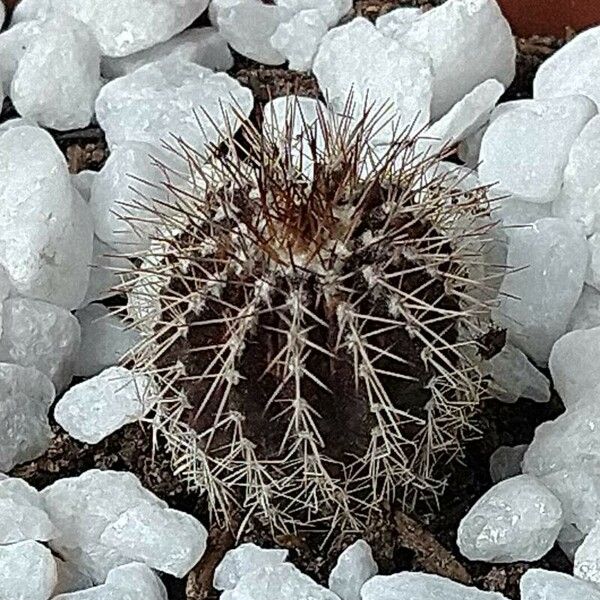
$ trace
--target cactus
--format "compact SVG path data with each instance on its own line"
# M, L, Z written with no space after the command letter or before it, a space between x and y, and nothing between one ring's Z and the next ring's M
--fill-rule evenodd
M444 489L437 463L459 453L484 388L477 364L478 347L487 325L489 280L483 258L490 221L486 189L466 190L444 161L444 151L430 152L418 136L394 129L391 143L376 147L369 142L389 127L384 110L365 109L360 119L331 114L317 101L287 101L258 127L248 121L203 155L179 141L171 146L187 173L164 165L164 184L172 200L156 208L157 233L128 286L130 302L146 337L133 354L134 367L154 377L159 395L153 428L172 453L174 469L194 488L205 494L213 514L227 520L238 514L267 521L274 531L291 531L303 527L363 527L387 500L409 503Z

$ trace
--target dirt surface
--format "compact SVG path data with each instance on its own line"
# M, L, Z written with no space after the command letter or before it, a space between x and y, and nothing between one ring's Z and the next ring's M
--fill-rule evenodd
M403 515L394 507L386 507L380 521L364 535L372 544L383 573L412 569L436 573L489 590L500 591L510 598L518 600L518 579L531 564L493 565L471 562L461 557L455 546L456 529L460 520L478 497L491 486L488 470L489 456L499 445L529 443L536 425L560 414L560 402L555 398L547 406L524 401L512 406L490 401L482 405L479 423L481 437L467 445L464 461L446 466L447 490L436 505L421 504L411 516ZM153 452L150 434L144 427L136 424L126 427L96 446L77 443L55 427L56 436L50 450L38 460L15 469L12 474L24 478L39 489L60 478L77 475L90 468L107 468L132 471L139 476L143 484L174 507L194 514L206 523L207 517L204 507L172 473L169 458L159 451ZM252 89L259 102L290 92L317 96L318 88L312 76L259 65L238 56L232 74ZM212 526L209 549L200 566L185 580L165 579L172 600L201 600L218 597L209 591L212 571L225 551L235 544L233 537L216 524ZM324 550L318 537L299 536L276 539L279 544L291 549L291 559L301 568L320 581L324 581L341 548L358 536L349 533L334 540ZM107 153L102 133L95 124L83 131L55 133L55 138L68 160L72 172L101 168ZM538 66L560 46L562 42L549 38L519 40L518 75L504 99L530 97L533 76ZM371 19L400 5L433 5L423 1L356 0L354 12ZM554 550L539 564L557 570L568 570L570 565L560 550ZM243 539L272 544L266 531L248 530ZM17 115L7 99L0 115L0 122Z

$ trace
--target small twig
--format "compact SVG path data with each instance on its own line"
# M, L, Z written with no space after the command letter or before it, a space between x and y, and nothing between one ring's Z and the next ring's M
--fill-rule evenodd
M467 585L472 583L472 578L462 564L453 556L451 552L439 543L431 533L427 531L424 527L401 511L397 511L394 517L395 528L400 536L400 541L402 546L414 552L416 556L415 562L417 566L430 573L446 577Z

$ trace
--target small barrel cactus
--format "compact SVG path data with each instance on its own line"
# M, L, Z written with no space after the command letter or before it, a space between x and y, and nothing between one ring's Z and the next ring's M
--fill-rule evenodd
M135 353L135 367L154 376L159 395L154 423L173 455L174 470L205 495L214 514L231 517L237 510L248 518L265 518L275 530L288 531L311 525L363 526L385 501L411 502L422 494L438 493L443 485L436 467L442 457L457 455L484 386L477 365L478 346L486 328L488 278L482 265L489 211L485 189L467 190L440 153L428 154L426 144L406 132L397 132L384 145L371 145L378 131L389 130L384 111L366 110L360 119L331 115L319 101L280 99L268 105L259 128L248 121L209 152L201 154L181 143L175 154L190 169L184 181L179 168L164 171L171 202L156 208L160 227L129 286L130 302L146 335Z

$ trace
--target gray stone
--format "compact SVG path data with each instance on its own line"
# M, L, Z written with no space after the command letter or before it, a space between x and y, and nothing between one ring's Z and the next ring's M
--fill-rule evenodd
M361 600L361 590L364 583L376 575L379 571L377 563L373 559L371 548L364 540L359 540L347 548L341 553L335 566L331 572L328 583L329 589L338 595L341 600Z
M61 130L68 130L88 126L94 113L94 102L101 86L100 75L100 49L90 29L78 20L64 15L58 15L43 23L41 31L29 45L19 62L11 84L10 93L13 104L21 116L33 120L46 127Z
M51 5L54 9L64 12L85 23L91 28L101 47L103 54L109 56L125 56L155 45L169 39L186 28L206 9L209 0L129 0L125 3L120 0L80 0L76 2L69 0L52 0Z
M587 246L583 230L579 224L554 218L543 218L528 226L507 230L508 242L507 264L510 270L506 275L500 289L499 305L494 316L501 325L507 328L509 341L520 349L538 365L546 365L554 342L565 333L572 312L582 291L588 262Z
M563 525L563 513L559 499L537 479L529 475L520 475L497 483L478 500L461 522L458 529L457 544L462 554L471 560L499 563L537 560L544 556L553 546Z
M600 293L597 289L585 284L581 295L571 315L567 330L570 331L600 327Z
M71 182L73 186L85 201L89 202L91 194L91 191L94 180L97 175L97 171L87 170L83 170L76 174L71 174Z
M529 569L520 580L521 600L580 600L584 598L587 600L600 600L600 590L588 582L581 581L574 577L563 573L553 572L540 569Z
M52 433L48 419L48 413L55 396L55 388L45 375L33 368L27 368L12 364L0 363L0 422L0 470L9 471L16 465L37 458L47 450L50 444Z
M497 354L483 364L483 372L490 375L492 379L490 390L495 397L503 402L512 403L516 402L521 398L528 398L541 403L550 401L550 384L546 376L533 365L522 351L509 343Z
M296 600L340 600L337 595L316 583L309 577L302 573L291 564L285 563L268 567L248 573L242 577L234 589L225 591L221 596L221 600L264 600L268 598L292 598Z
M57 583L53 593L57 596L60 594L65 594L82 590L92 587L93 581L88 576L83 574L74 567L59 558L55 557L57 569Z
M494 189L491 193L492 196L499 196L499 201L494 203L494 207L492 215L492 219L500 219L504 228L515 227L532 224L540 219L552 216L552 205L549 203L544 203L530 202L519 199L518 197L504 196L500 190Z
M38 491L21 479L8 478L0 480L0 545L10 544L30 540L47 541L56 535L56 531L44 509L42 500Z
M104 583L108 574L114 568L132 562L116 550L100 543L100 538L107 526L116 521L129 509L139 505L167 507L165 503L143 487L135 475L126 472L104 471L94 469L84 472L81 476L61 479L42 490L45 508L50 518L60 532L59 536L50 541L51 548L80 572L90 577L95 584Z
M80 305L88 285L92 252L93 226L87 205L73 189L64 157L49 134L40 128L28 127L15 127L0 135L0 264L5 270L17 292L22 295L43 300L70 309Z
M70 388L57 403L54 412L55 419L72 437L90 444L96 444L125 425L143 418L152 405L152 393L148 377L133 374L125 367L110 367L99 374Z
M546 98L568 96L574 94L582 94L593 100L600 106L600 82L597 75L600 68L600 27L594 27L580 34L558 51L541 65L536 74L534 81L534 98Z
M110 146L136 141L149 143L159 148L163 142L173 145L180 138L201 154L207 144L215 142L227 131L227 122L234 131L239 121L237 114L249 115L253 106L252 92L224 73L215 73L204 67L188 62L179 62L169 58L143 66L130 74L111 81L102 88L96 103L97 118L106 135Z
M421 573L405 572L387 576L377 576L369 580L363 587L361 600L503 600L507 600L502 594L494 592L486 592L460 584L436 575Z
M52 6L53 0L19 0L14 9L12 14L11 23L13 27L17 24L26 21L45 19L49 17L53 11Z
M560 196L556 199L553 205L553 213L558 216L579 221L583 224L588 235L600 231L600 116L596 116L587 123L571 147L567 164L564 173L564 182Z
M329 27L336 25L340 19L352 10L352 0L275 0L275 4L280 7L286 9L293 14L297 14L303 11L317 9Z
M588 247L590 255L590 260L586 279L586 283L594 287L595 289L600 290L600 233L595 233L588 238Z
M233 590L238 584L242 577L255 571L259 571L269 567L275 567L285 562L288 556L288 550L280 549L264 549L259 547L252 543L244 543L227 552L223 559L217 567L214 574L213 586L219 591L228 590Z
M491 78L496 79L507 88L515 76L515 44L510 27L495 0L450 0L440 6L425 12L413 20L406 31L400 26L398 36L393 38L407 46L425 53L431 57L434 76L431 112L433 119L438 119L479 84Z
M269 65L278 65L285 62L285 57L272 46L270 39L280 24L291 17L291 11L279 6L265 5L259 0L235 0L223 2L214 10L212 23L218 27L220 33L237 52L255 61Z
M492 120L483 138L481 147L479 175L482 183L488 185L497 184L499 189L526 201L543 203L554 201L560 195L563 178L563 173L569 159L569 151L585 125L596 113L596 107L590 100L582 96L537 100L521 100L503 106Z
M32 541L27 541L19 543L0 547L0 598L8 600L49 600L53 593L57 578L55 562L50 551L39 543Z
M126 75L147 64L169 57L185 62L191 62L216 71L225 71L233 67L233 58L226 41L217 30L211 27L189 29L162 43L142 51L123 57L103 57L101 64L102 76L111 79Z
M400 39L410 28L414 22L422 16L423 12L421 8L405 7L401 7L390 11L380 16L376 20L376 27L382 34L395 39Z
M179 577L184 577L200 560L206 549L208 535L206 530L196 518L183 512L158 506L142 504L126 510L117 520L108 525L100 537L101 543L118 551L124 556L134 561L141 562L160 571Z
M521 474L521 463L528 446L525 444L512 447L510 446L501 446L490 456L490 475L493 482L496 483L516 476Z
M74 369L75 374L84 377L89 377L97 374L104 369L118 364L128 351L132 349L141 339L140 333L128 327L126 323L102 304L93 303L75 313L81 327L81 346Z
M396 132L412 127L417 131L429 123L433 76L431 69L431 62L427 55L409 48L383 35L368 20L359 17L346 24L330 30L322 40L314 62L313 69L320 87L332 110L341 112L351 107L354 116L360 117L368 107L373 106L380 110L386 110L385 120L391 119L390 123L379 132L373 142L378 143L389 142ZM355 106L347 107L348 100L351 95Z
M561 337L553 346L549 362L549 366L555 388L567 408L573 406L581 400L592 397L600 391L600 372L597 367L600 359L600 326L587 330L575 330Z
M34 367L52 380L57 392L63 391L72 380L75 365L80 348L81 338L80 327L75 317L66 309L45 302L23 298L9 298L4 301L2 311L3 332L0 338L0 361L12 363L27 367Z

